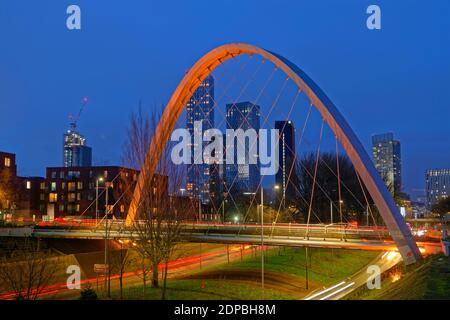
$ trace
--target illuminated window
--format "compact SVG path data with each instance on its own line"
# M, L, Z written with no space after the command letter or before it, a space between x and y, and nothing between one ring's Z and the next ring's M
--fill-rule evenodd
M68 190L71 191L75 191L76 185L76 183L74 182L68 182Z
M29 189L27 190L31 189L31 181L26 181L26 189Z
M40 188L41 190L45 190L45 182L41 182L40 184Z
M59 210L60 212L64 212L64 205L62 204L60 205L59 206Z
M49 193L49 202L52 203L57 202L58 197L57 193Z
M81 193L77 193L77 200L80 201L81 199Z
M51 191L56 191L56 182L51 182Z
M11 159L9 157L5 157L4 160L4 166L6 167L10 167L11 165Z
M83 183L82 182L78 182L77 186L78 190L84 189L83 188Z
M125 212L125 207L122 203L122 205L120 205L120 212L123 213Z
M68 201L70 202L74 202L76 198L76 194L74 193L68 193Z

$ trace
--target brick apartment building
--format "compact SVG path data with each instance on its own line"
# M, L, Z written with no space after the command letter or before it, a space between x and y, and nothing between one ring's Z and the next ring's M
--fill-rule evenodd
M45 194L46 210L45 214L54 218L69 216L81 216L84 218L96 218L96 208L98 205L98 217L103 217L106 211L106 201L108 200L109 211L117 218L125 218L127 212L130 199L129 195L133 188L138 175L138 171L117 166L93 166L89 167L49 167L46 169ZM98 189L99 196L97 203L95 200ZM108 191L108 197L105 196Z
M108 192L108 199L109 211L118 219L125 219L139 171L118 166L61 167L46 167L46 177L17 177L16 155L12 153L0 152L0 219L7 217L17 218L21 217L36 218L46 216L50 219L65 217L80 217L88 219L96 217L96 209L98 205L98 217L102 218L106 211L106 192ZM191 200L175 196L169 196L168 189L168 176L154 175L151 188L155 203L160 201L165 202L172 207L186 210L192 206ZM198 213L198 208L188 209ZM99 196L96 202L97 186Z
M0 152L0 211L2 211L2 219L4 213L16 217L30 217L42 214L45 212L45 204L44 193L41 188L45 180L43 177L23 177L17 176L16 154L5 152Z

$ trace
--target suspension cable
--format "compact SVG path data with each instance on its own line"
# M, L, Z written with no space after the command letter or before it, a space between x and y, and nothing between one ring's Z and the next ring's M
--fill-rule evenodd
M307 222L306 237L308 240L309 231L309 227L311 211L311 206L312 208L316 180L318 165L320 154L320 147L322 139L324 124L325 119L322 119L322 122L320 132L319 144L318 144L316 160L314 173L313 184L311 194L310 204L309 206Z

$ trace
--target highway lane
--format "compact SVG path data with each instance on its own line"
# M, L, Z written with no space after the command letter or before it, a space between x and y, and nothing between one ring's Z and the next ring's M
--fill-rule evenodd
M341 299L357 289L367 284L369 277L372 273L369 273L367 268L371 265L376 265L380 268L381 274L390 269L402 261L401 255L397 252L393 251L386 251L375 259L367 266L363 268L352 276L340 282L329 287L317 290L306 297L304 300L337 300Z

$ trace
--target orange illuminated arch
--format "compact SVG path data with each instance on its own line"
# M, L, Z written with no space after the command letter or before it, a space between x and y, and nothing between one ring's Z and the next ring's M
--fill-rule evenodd
M177 121L188 101L197 88L218 65L235 56L246 54L257 54L270 61L288 75L307 96L329 126L341 144L367 188L387 226L406 264L414 263L421 258L420 252L391 195L380 177L366 151L346 121L329 98L325 94L303 71L290 61L277 54L248 44L237 43L223 45L211 51L198 60L184 77L171 97L157 127L146 157L144 165L141 170L133 196L132 202L129 209L126 222L129 226L134 220L141 196L140 192L147 177L153 175L164 148Z

